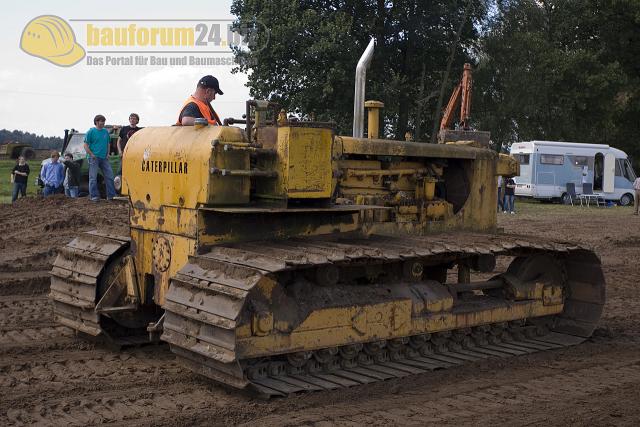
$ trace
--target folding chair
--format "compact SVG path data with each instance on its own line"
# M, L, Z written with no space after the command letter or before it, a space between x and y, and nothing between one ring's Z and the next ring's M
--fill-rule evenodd
M596 204L599 208L600 205L600 199L602 199L603 206L607 205L602 194L593 192L593 184L591 183L583 183L583 190L582 197L586 198L587 202L587 206L589 206L589 204L590 200L595 199L596 203Z
M580 200L580 204L582 207L582 197L580 197L576 194L575 187L575 183L566 183L566 194L568 195L571 205L575 206L573 201L577 199Z

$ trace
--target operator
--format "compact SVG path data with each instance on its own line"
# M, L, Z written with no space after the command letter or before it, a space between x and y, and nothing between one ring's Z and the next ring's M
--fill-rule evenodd
M215 99L216 93L222 95L217 78L208 75L201 78L197 85L195 93L188 98L184 103L181 109L176 125L181 126L192 126L197 118L205 118L210 125L222 125L219 117L211 105L211 101Z

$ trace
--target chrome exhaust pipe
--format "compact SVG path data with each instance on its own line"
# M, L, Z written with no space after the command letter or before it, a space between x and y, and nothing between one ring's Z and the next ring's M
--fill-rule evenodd
M355 77L354 111L353 128L353 137L362 138L364 131L364 106L365 98L366 72L368 67L371 62L375 44L375 38L372 37L367 47L359 60L356 68Z

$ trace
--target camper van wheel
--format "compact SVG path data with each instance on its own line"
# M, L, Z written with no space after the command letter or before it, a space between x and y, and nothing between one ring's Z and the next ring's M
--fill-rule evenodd
M561 203L565 205L569 205L571 204L571 200L570 196L566 193L563 193L561 197Z
M619 204L621 206L628 206L632 204L633 204L633 197L631 194L627 193L620 197Z

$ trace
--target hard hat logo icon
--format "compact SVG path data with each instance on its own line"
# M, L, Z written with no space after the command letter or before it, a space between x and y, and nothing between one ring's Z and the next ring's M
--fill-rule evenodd
M69 24L61 18L53 15L43 15L35 18L26 25L21 36L20 47L23 51L30 55L44 59L56 65L66 67L71 66L82 60L85 56L85 50L76 41L75 35Z

